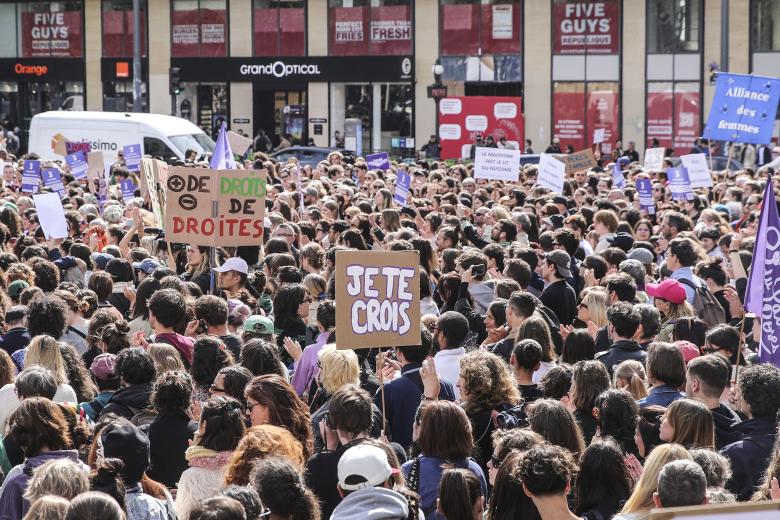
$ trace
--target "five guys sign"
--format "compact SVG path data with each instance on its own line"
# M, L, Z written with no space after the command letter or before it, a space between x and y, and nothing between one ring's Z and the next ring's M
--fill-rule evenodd
M617 0L605 0L597 2L558 2L554 3L553 54L617 54L619 50L619 4Z

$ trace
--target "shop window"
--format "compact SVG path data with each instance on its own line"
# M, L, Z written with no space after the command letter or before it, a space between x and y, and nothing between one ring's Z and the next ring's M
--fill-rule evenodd
M601 148L603 153L607 154L611 153L615 142L619 139L619 84L615 82L555 82L553 97L553 137L558 137L564 150L570 145L573 152L592 146L594 131L601 128L605 129L605 137Z
M329 0L329 55L412 55L412 0L340 0Z
M553 40L552 44L553 54L618 54L620 50L620 0L602 0L598 2L570 2L566 0L554 0L553 9Z
M255 56L306 56L306 39L305 0L254 0L253 15L253 51Z
M674 149L674 155L681 155L687 153L693 146L695 140L700 134L701 116L700 87L698 82L649 82L647 92L647 135L648 143L657 138L659 146Z
M763 52L780 51L780 3L776 0L751 0L751 9L752 19L749 27L752 37L752 48L753 52Z
M103 82L103 110L110 112L133 112L133 81L110 81L108 82ZM141 103L143 112L148 112L148 90L146 82L141 82Z
M521 7L519 2L510 0L441 0L441 55L446 56L520 53L521 49Z
M214 57L227 56L228 40L226 0L172 0L171 40L171 53L173 57Z
M83 57L83 2L79 0L53 2L41 1L0 3L0 57Z
M133 17L132 0L103 0L102 9L103 57L133 57ZM141 0L140 20L141 34L141 52L144 57L147 53L147 35L146 0Z
M647 54L662 54L688 52L696 52L700 50L701 23L701 0L647 0Z

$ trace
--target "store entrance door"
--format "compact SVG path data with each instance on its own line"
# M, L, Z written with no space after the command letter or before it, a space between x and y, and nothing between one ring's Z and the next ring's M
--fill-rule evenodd
M255 132L263 129L269 137L274 147L278 146L282 135L291 135L293 145L306 145L308 141L308 127L306 123L307 105L306 86L295 86L290 90L264 89L257 85L253 92L253 118L255 125Z

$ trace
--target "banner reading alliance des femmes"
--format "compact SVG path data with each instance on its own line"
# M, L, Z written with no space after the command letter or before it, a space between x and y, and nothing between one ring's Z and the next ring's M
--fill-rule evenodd
M717 78L716 89L710 113L703 136L713 140L745 143L770 144L780 96L780 79L751 75L719 73Z

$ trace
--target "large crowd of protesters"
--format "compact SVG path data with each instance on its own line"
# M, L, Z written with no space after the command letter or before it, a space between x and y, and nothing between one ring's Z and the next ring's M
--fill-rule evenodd
M612 187L612 162L568 175L562 195L537 186L537 166L525 165L514 183L474 179L473 165L425 161L372 172L361 157L350 163L337 151L315 167L279 164L260 152L239 166L267 171L265 238L254 247L220 248L168 242L146 195L123 200L118 181L137 177L120 159L111 167L108 197L99 200L58 161L43 166L62 170L68 239L46 240L31 196L20 191L23 162L38 159L34 152L20 157L0 150L3 167L0 200L0 436L0 519L203 520L375 520L644 519L655 508L780 499L779 368L758 361L761 324L742 310L759 216L767 182L778 183L770 168L712 172L714 187L696 189L692 200L673 201L664 171L646 171L637 160L622 165L627 188ZM337 250L418 251L420 260L421 344L391 348L336 349L335 255ZM393 201L396 174L403 169L412 175L411 197L403 207ZM635 180L651 178L657 212L640 210Z

